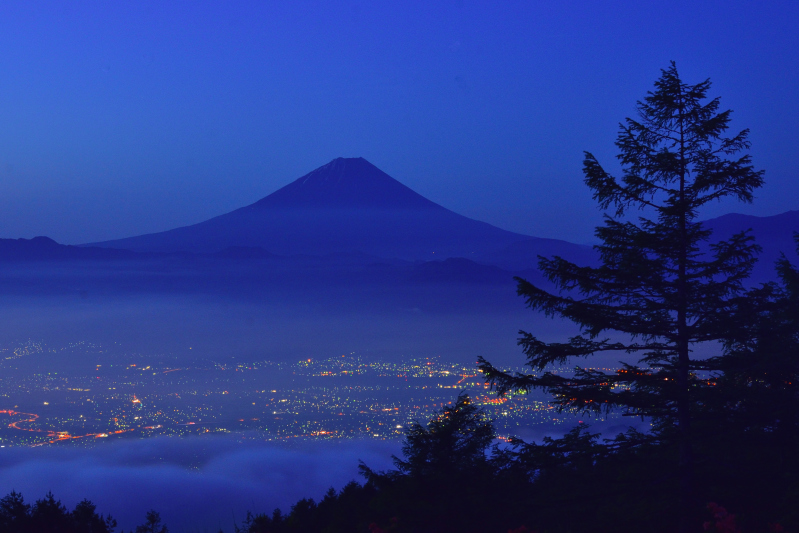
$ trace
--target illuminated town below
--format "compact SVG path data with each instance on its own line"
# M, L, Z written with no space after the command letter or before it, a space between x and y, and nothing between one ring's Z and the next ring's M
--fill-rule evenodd
M354 353L322 358L310 357L290 363L264 360L247 363L200 361L178 366L175 357L132 355L82 342L56 349L34 341L0 350L0 446L96 445L101 441L169 435L183 436L210 433L229 433L245 440L287 441L291 439L399 438L413 421L424 423L444 406L453 403L462 390L493 420L501 440L530 430L580 422L576 416L557 412L540 393L499 396L489 390L474 367L448 362L437 357L405 359L398 363L367 359Z

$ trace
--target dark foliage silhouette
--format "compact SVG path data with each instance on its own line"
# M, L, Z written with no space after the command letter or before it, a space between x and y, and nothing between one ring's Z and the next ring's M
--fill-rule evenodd
M19 493L13 491L0 500L0 533L113 533L117 525L115 519L97 514L95 505L88 500L84 500L77 504L74 510L70 512L50 493L32 505L25 503L23 496Z
M621 124L616 144L624 174L619 178L610 175L590 152L584 156L585 182L606 214L604 225L596 229L601 266L584 268L558 257L540 259L540 268L561 292L552 294L518 278L518 291L531 308L568 319L579 325L583 333L564 342L548 343L525 331L519 341L534 372L545 371L550 365L603 352L619 352L636 355L637 363L624 362L616 373L576 366L573 376L559 376L550 372L509 375L481 359L480 369L500 392L542 388L552 393L559 408L598 412L621 408L629 414L651 417L657 426L656 437L673 439L678 449L679 492L682 496L683 530L697 512L694 494L694 439L692 433L694 413L715 383L706 373L720 370L719 365L691 356L697 345L726 340L742 298L750 300L743 283L751 272L758 248L746 231L714 243L711 233L697 218L705 204L728 197L751 203L754 190L762 185L764 173L753 168L749 154L748 129L727 137L731 111L721 111L719 98L707 99L709 80L691 86L682 81L673 62L656 82L655 87L638 105L638 117ZM622 334L623 339L611 338L608 333Z
M365 484L352 483L338 493L332 488L320 503L305 498L286 515L248 517L244 531L484 532L497 531L582 532L706 530L727 531L791 531L799 527L799 463L795 451L799 446L799 271L784 257L776 264L780 282L746 286L759 249L747 231L718 239L697 219L706 203L728 197L749 203L762 181L762 171L755 170L748 155L748 130L726 137L731 112L720 110L719 98L707 100L710 81L686 85L672 63L638 107L639 117L622 124L617 142L623 177L612 178L588 152L584 162L585 180L602 208L609 210L603 227L598 228L600 265L580 266L559 257L540 259L540 268L559 290L556 295L518 278L518 292L533 309L574 321L583 332L565 342L549 343L523 331L520 340L533 373L512 375L481 359L479 367L499 394L541 388L552 393L557 408L602 414L614 409L653 421L652 432L630 430L608 440L582 424L560 437L529 443L516 439L492 447L493 428L465 395L425 424L415 423L407 430L402 459L395 457L395 469L379 473L361 464ZM603 352L614 352L627 359L615 373L575 366L573 375L554 374L549 367ZM698 346L716 353L702 359L695 355Z
M277 510L271 515L250 515L237 531L251 533L308 532L462 532L474 531L503 533L521 525L526 480L513 478L510 474L497 475L491 447L494 436L493 426L467 396L462 393L453 404L445 407L426 425L415 423L407 429L402 458L394 457L396 469L385 472L374 471L365 464L360 465L366 483L351 482L338 492L331 488L319 503L309 499L300 500L285 517Z
M799 531L799 312L799 270L783 256L775 265L779 280L754 287L745 285L759 248L745 231L719 241L697 218L706 203L727 197L748 202L762 182L762 172L751 167L746 130L726 138L731 112L720 110L719 99L706 99L711 83L685 84L672 63L638 107L639 118L622 123L617 141L623 176L612 178L588 152L584 162L585 181L608 216L598 230L600 265L582 267L559 257L539 260L541 269L560 291L556 295L518 278L518 291L532 309L573 320L583 332L565 342L548 343L523 331L519 340L532 373L508 373L481 359L478 366L499 394L541 388L551 393L557 408L602 414L614 409L653 421L651 432L631 431L606 439L583 423L559 438L545 437L539 442L497 441L491 420L463 393L425 424L416 421L407 428L401 457L394 457L394 470L376 471L361 463L364 481L329 490L319 502L304 497L286 513L248 514L236 533L412 533L537 533L715 531ZM65 532L112 532L117 523L96 513L94 505L84 500L71 513L50 494L30 506L14 491L0 501L0 533ZM575 366L573 375L551 373L552 365L611 351L627 359L615 373ZM168 533L156 511L150 511L135 533ZM695 355L699 346L713 353L702 359Z
M168 533L168 528L163 524L159 513L155 510L151 510L146 513L145 523L136 527L136 533Z

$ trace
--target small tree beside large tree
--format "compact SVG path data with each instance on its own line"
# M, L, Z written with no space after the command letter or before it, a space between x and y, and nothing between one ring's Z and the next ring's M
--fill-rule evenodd
M623 175L612 176L591 153L585 153L583 168L586 183L605 214L604 225L596 228L600 266L579 266L559 257L540 259L539 268L559 290L554 294L517 277L518 291L530 308L575 322L582 332L564 342L546 342L522 330L520 340L533 374L507 374L481 358L479 366L488 381L500 392L541 388L553 393L555 404L564 409L601 412L619 408L630 414L652 417L659 438L673 438L679 450L679 477L684 506L682 514L687 521L693 489L692 419L716 381L712 373L719 363L692 356L698 344L728 341L730 324L736 321L748 293L744 284L754 264L758 247L745 231L725 241L712 241L712 233L697 220L705 204L727 198L751 203L754 190L763 184L763 172L755 169L748 154L748 129L727 137L731 111L721 111L719 98L708 99L709 80L693 85L683 82L673 62L655 83L655 88L637 105L638 117L621 123L616 144ZM624 362L615 373L576 366L573 376L556 375L546 368L604 352L620 352L634 355L637 362Z

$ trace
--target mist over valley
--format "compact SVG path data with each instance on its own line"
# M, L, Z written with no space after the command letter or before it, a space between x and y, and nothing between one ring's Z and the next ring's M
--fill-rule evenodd
M475 368L480 355L513 372L522 371L516 333L522 328L552 342L579 332L574 325L530 312L516 293L516 276L548 289L555 288L537 269L538 257L560 256L582 265L597 265L597 253L589 246L516 234L458 215L416 194L363 159L339 158L251 205L196 225L160 233L78 246L60 244L48 238L0 239L0 289L5 299L0 311L0 454L3 485L30 493L40 486L71 493L60 478L76 479L82 495L111 510L114 501L129 500L130 506L115 515L129 528L143 508L160 506L166 519L186 529L202 527L228 511L240 517L251 507L286 506L304 496L320 497L327 485L341 486L357 476L357 458L385 469L411 422L428 420L464 392L494 421L500 442L515 436L539 442L545 436L561 436L577 422L610 436L632 428L648 432L650 422L612 414L595 417L556 412L542 392L498 398ZM799 211L768 217L729 215L705 222L721 239L750 228L763 250L750 285L774 279L773 263L784 253L794 261L793 231L799 228ZM184 499L208 508L201 515L187 514L182 503L165 494L187 482L196 486ZM630 356L611 352L595 360L610 371ZM144 490L150 474L162 480L155 493ZM553 372L571 374L566 366Z

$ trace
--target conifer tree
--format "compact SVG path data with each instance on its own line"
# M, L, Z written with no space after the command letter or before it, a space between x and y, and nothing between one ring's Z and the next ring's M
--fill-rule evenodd
M394 463L400 473L421 477L434 475L441 476L451 476L455 472L473 469L486 462L486 452L494 439L495 433L491 422L486 419L480 409L473 404L468 396L462 392L458 397L454 405L444 407L439 414L432 418L426 427L415 421L407 430L404 444L402 449L405 459L394 457Z
M168 533L168 528L162 524L162 520L159 513L155 510L151 510L146 513L146 519L145 523L136 527L136 533Z
M720 111L720 98L708 99L709 80L693 85L683 82L673 61L637 108L637 117L620 124L616 144L623 175L612 176L591 153L586 152L583 165L584 181L605 213L604 225L597 228L599 267L579 266L559 257L540 259L539 268L559 290L552 294L518 277L518 295L523 296L530 308L577 323L582 332L564 342L544 342L531 333L520 331L519 345L523 347L531 373L506 374L481 358L479 367L498 392L541 388L551 392L559 408L599 412L615 409L653 418L661 438L673 436L679 451L679 471L686 516L692 492L692 416L711 380L705 378L709 363L691 356L698 344L728 339L731 319L746 293L743 282L750 274L758 248L749 234L741 232L726 241L712 242L712 234L697 220L704 205L727 197L751 203L754 190L763 184L763 172L754 169L749 155L748 129L726 137L732 111ZM618 352L634 355L614 373L576 366L573 376L556 375L546 368L604 352Z
M723 355L710 359L709 364L717 371L714 377L714 398L704 403L710 417L734 431L765 434L778 438L781 446L791 450L787 453L793 457L799 438L799 270L783 255L777 263L776 268L780 283L771 282L752 289L740 300L732 326L728 332ZM799 234L796 234L797 248L799 248Z

